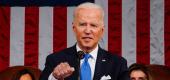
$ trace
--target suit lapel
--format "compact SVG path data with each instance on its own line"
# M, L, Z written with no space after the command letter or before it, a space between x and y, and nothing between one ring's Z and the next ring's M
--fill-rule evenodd
M106 55L105 56L105 51L103 50L99 47L97 58L96 62L94 75L93 80L100 80L101 76L103 76L103 75L105 71L105 69L103 69L105 65L106 67L107 63L106 65L107 61L107 58L105 57Z

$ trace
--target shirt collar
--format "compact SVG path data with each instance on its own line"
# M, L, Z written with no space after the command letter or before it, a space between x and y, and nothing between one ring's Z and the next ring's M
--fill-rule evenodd
M95 49L89 53L92 57L95 61L97 59L97 55L99 47L98 44ZM80 51L84 51L82 50L81 50L79 46L77 44L76 46L77 52Z

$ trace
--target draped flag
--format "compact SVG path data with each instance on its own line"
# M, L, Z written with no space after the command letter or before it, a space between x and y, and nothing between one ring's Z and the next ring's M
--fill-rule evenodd
M100 42L100 46L103 48L127 59L128 65L131 65L132 63L155 64L159 64L163 65L170 66L170 0L94 0L96 1L90 0L44 0L44 2L37 0L36 1L26 0L23 1L19 0L17 2L9 0L1 0L0 3L0 71L10 66L23 65L36 67L42 69L44 68L45 60L48 55L54 52L59 51L63 49L71 46L75 44L76 40L72 31L72 27L73 11L76 5L88 1L93 2L100 5L104 8L105 14L105 33L103 37Z

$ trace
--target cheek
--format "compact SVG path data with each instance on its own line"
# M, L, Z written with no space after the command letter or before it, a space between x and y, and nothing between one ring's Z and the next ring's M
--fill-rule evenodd
M96 38L100 39L103 35L103 32L101 31L99 31L95 33Z
M77 31L76 33L75 31L76 37L77 39L81 39L83 33L79 31Z
M74 33L78 35L78 34L82 34L83 30L83 29L75 27L74 29L73 27Z
M79 36L80 32L77 28L73 28L74 34L77 36Z

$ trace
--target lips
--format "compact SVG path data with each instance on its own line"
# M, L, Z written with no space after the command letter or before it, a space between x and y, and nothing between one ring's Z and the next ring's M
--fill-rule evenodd
M82 39L94 39L91 37L82 37Z
M83 41L88 42L89 42L94 38L90 37L82 37Z

